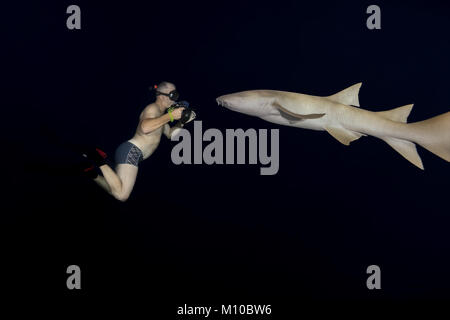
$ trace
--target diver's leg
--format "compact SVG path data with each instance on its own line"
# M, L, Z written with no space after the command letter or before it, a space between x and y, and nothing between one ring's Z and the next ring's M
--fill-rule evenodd
M116 171L121 180L122 184L122 187L120 196L122 200L123 201L127 200L131 193L134 187L136 180L138 171L138 167L134 165L130 164L118 164L116 167Z
M117 173L113 170L107 165L100 166L104 179L97 178L95 181L118 200L122 201L126 201L131 193L135 183L138 170L138 167L130 164L118 164L116 168Z
M97 147L94 153L92 150L87 156L96 164L103 174L103 177L95 177L94 181L101 187L118 200L122 201L126 201L130 195L135 183L138 170L138 164L143 158L141 150L132 143L128 141L123 143L116 149L115 158L117 164L115 172L105 161L106 154Z
M111 189L109 185L104 177L100 175L98 175L94 180L99 186L110 194L112 194L111 191Z

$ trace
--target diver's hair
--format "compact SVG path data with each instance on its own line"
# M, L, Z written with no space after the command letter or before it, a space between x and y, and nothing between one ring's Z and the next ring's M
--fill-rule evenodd
M169 91L167 90L171 87L174 87L175 89L175 85L172 83L166 81L162 81L162 82L158 84L157 90L160 91L164 92L165 91Z

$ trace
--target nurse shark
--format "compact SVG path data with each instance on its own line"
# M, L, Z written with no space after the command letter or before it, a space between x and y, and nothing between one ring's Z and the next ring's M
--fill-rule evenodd
M413 123L406 122L414 104L410 104L386 111L376 112L359 108L359 100L358 95L362 83L358 83L333 95L323 97L291 92L271 90L251 90L219 96L216 100L218 104L234 111L257 117L276 124L321 131L326 131L341 143L347 145L363 136L370 135L383 140L409 161L420 169L424 169L422 161L416 149L416 143L447 161L450 161L450 112L445 113L425 120Z

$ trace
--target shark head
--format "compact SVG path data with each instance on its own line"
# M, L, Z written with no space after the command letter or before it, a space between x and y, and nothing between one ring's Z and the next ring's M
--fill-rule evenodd
M272 105L276 98L274 95L265 90L253 90L249 91L245 91L221 96L216 99L218 104L225 107L230 110L242 113L253 116L259 117L263 117L269 114L274 112L274 107Z
M321 112L311 113L308 107L311 103L309 100L304 101L306 96L296 93L271 90L253 90L249 91L244 91L221 96L216 99L217 103L233 111L257 117L270 122L285 125L320 130L320 123L312 122L312 120L321 118L326 114Z

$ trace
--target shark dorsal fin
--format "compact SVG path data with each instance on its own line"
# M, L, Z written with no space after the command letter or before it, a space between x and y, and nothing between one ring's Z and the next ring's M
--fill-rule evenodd
M411 104L389 110L376 113L381 116L390 120L398 122L407 123L407 119L412 109L413 105L414 104Z
M291 111L290 111L282 106L278 103L277 102L273 102L272 105L280 111L280 113L284 114L285 118L287 116L293 117L292 118L300 120L309 119L314 119L322 117L326 114L322 113L318 114L298 114ZM291 121L293 120L291 119L290 119Z
M358 83L356 84L351 86L333 95L326 97L330 100L346 105L350 105L359 107L359 99L358 97L360 88L362 84L363 83Z

